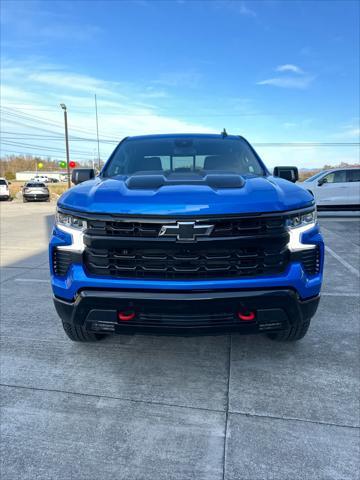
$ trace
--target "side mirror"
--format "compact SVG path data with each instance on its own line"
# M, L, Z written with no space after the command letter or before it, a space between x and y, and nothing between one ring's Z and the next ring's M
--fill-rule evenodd
M278 166L274 168L273 174L274 176L279 177L294 183L299 179L298 168L294 166Z
M84 168L82 169L73 169L72 172L72 178L71 176L72 183L76 185L85 181L93 179L95 177L95 173L93 169L88 169Z
M323 184L328 183L328 182L327 178L323 178L318 181L318 186L322 186Z

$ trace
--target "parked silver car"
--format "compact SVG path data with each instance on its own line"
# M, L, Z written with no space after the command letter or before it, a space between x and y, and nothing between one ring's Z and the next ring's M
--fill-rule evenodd
M23 202L34 201L50 201L50 193L48 187L44 183L36 181L38 182L29 182L25 184L22 190Z

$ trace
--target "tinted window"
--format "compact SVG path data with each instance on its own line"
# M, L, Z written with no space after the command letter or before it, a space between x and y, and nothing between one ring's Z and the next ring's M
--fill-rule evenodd
M45 184L40 182L35 182L37 183L28 183L27 182L26 187L45 187Z
M324 172L320 172L312 176L305 180L305 182L310 182L316 179L322 175L324 174Z
M7 185L6 181L4 179L0 179L0 185Z
M325 176L326 179L328 183L339 183L346 182L346 171L344 170L339 171L333 172Z
M347 181L350 182L360 182L360 169L353 169L347 171Z
M127 175L140 171L146 173L156 172L165 174L174 172L175 173L210 171L230 172L244 174L264 175L265 173L256 155L242 139L218 138L197 138L169 137L167 138L153 138L125 141L114 153L104 172L104 176Z

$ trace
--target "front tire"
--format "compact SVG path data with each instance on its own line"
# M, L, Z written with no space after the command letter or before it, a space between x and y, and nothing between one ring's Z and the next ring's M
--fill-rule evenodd
M99 341L106 337L106 335L93 333L87 330L83 327L78 325L74 325L66 322L62 322L63 327L66 334L72 341L77 342L94 342Z
M275 341L286 342L297 341L303 338L306 334L308 330L310 325L311 319L307 319L303 321L290 326L288 329L282 331L270 333L267 334L268 338Z

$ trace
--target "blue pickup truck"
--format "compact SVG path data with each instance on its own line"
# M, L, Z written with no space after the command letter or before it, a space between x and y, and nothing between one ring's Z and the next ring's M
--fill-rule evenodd
M243 137L224 134L188 134L154 135L128 137L120 142L97 177L92 169L75 169L71 179L76 186L64 193L59 200L49 249L52 286L55 306L67 335L74 341L97 341L112 333L200 334L243 333L263 333L273 340L296 341L305 335L318 306L323 270L324 247L316 217L314 198L309 192L295 185L298 175L296 167L276 167L272 176L253 148Z

